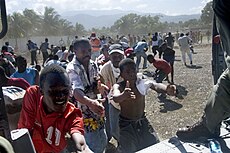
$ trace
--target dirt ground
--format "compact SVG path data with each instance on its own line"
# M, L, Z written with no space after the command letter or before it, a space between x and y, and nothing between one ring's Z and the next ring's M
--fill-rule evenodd
M146 108L147 116L152 125L155 129L161 141L174 136L178 128L193 124L201 117L209 94L213 85L213 82L211 66L211 45L198 45L194 48L195 50L195 54L193 54L193 67L185 67L181 60L181 55L179 49L175 49L176 51L176 60L174 64L174 82L177 87L179 91L180 97L173 97L167 96L166 99L158 99L156 92L150 90L146 99ZM188 55L186 58L188 62Z
M155 91L149 91L146 97L146 113L147 117L152 125L156 131L161 141L169 138L175 135L177 129L181 127L195 123L201 116L203 112L202 112L206 103L206 100L210 92L213 85L213 82L211 66L211 45L197 45L194 47L195 53L193 56L193 67L185 67L181 60L181 54L177 46L176 50L176 60L174 64L174 82L177 87L179 91L180 97L172 97L168 96L162 99L157 98L157 95ZM149 66L147 71L154 71L153 66ZM38 55L39 61L41 61L41 55ZM29 60L31 56L27 56ZM188 56L186 56L187 62L188 60ZM162 82L166 84L168 82ZM111 151L106 151L111 153Z

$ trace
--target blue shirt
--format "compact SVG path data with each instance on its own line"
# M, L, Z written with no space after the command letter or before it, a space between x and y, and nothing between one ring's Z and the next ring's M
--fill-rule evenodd
M148 44L145 42L138 42L134 49L134 51L135 53L140 52L144 52L144 48L148 48Z
M29 50L32 50L37 49L37 45L35 43L31 42L27 44Z
M26 68L26 70L22 73L17 72L19 71L14 72L11 76L11 78L22 78L26 80L30 85L34 85L35 84L36 70L32 68Z

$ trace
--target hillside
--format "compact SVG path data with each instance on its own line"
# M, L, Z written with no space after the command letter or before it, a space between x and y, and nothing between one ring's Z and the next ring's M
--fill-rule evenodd
M89 10L87 11L72 11L64 12L61 14L60 15L64 18L68 20L73 23L74 26L76 22L77 22L83 25L86 29L90 29L94 27L97 28L105 27L109 27L113 25L115 21L122 17L122 16L126 15L130 13L135 13L139 15L150 15L152 16L159 15L161 16L160 21L163 22L167 21L168 22L173 22L186 21L192 19L198 19L200 18L200 14L185 15L171 16L166 15L157 13L142 13L135 11L130 11L110 10Z

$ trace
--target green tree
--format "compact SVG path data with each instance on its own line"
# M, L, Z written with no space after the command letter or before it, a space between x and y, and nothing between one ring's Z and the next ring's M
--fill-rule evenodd
M59 28L57 28L61 30L59 30L61 35L65 35L70 36L73 32L74 34L74 28L71 22L70 22L65 19L60 19L59 22Z
M20 13L15 12L11 15L8 15L8 26L9 28L8 33L8 37L10 38L14 38L16 42L16 47L17 45L17 39L20 38L25 37L27 33L27 32L26 28L27 30L28 20Z
M163 31L161 30L165 29L165 24L162 24L160 21L160 16L149 16L151 15L146 16L142 16L134 14L129 14L122 17L114 23L115 24L111 27L111 31L115 32L119 34L124 34L126 35L130 33L131 34L135 34L135 35L139 34L143 34L144 35L150 32L151 33L158 31Z
M54 8L49 7L45 7L45 9L44 13L42 17L42 29L41 34L42 32L43 36L50 36L48 35L56 36L60 34L59 28L58 28L59 26L60 16L54 9Z
M84 26L81 24L77 22L75 25L75 31L76 35L81 36L85 35L86 31Z
M27 29L27 37L34 35L36 35L40 32L41 28L41 18L34 10L30 9L28 9L26 8L23 12L24 17L26 18L28 23L27 24L26 31Z
M201 22L205 25L211 25L212 23L213 15L214 13L212 7L212 3L214 2L210 1L212 2L208 2L201 12L202 12L201 17Z
M191 28L192 27L200 27L200 21L196 19L191 19L189 20L184 22L183 25L185 27Z
M126 15L117 20L112 27L112 29L115 31L116 28L118 30L116 31L120 34L124 34L126 35L130 33L134 32L134 28L136 24L139 21L140 17L139 15L131 13L131 14Z

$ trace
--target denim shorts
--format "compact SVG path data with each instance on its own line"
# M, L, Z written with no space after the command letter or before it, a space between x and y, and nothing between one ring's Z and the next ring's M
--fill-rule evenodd
M107 137L106 133L105 128L101 128L99 129L98 129L92 132L86 132L84 136L85 136L85 139L87 144L91 150L95 153L104 153L105 151L105 149L107 145Z

